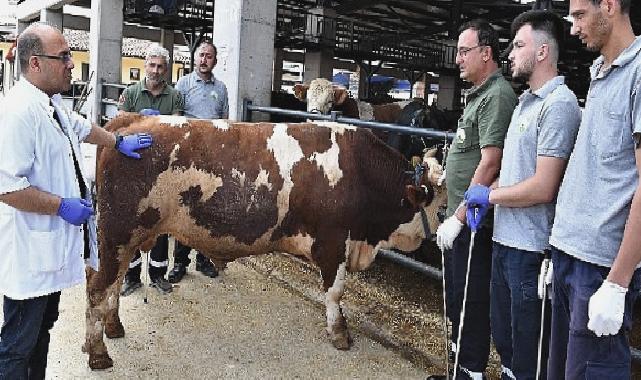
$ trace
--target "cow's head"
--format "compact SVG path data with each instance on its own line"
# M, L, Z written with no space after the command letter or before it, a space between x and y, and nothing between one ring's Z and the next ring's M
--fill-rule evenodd
M327 114L332 110L333 106L342 104L349 97L346 89L335 86L329 81L323 78L317 78L308 85L304 85L298 84L294 86L295 95L300 100L307 101L307 111Z
M447 200L447 194L443 180L444 179L442 166L436 158L437 152L437 147L426 152L421 162L415 162L415 167L410 184L406 186L406 191L405 198L408 203L417 210L421 212L421 217L426 238L433 237L440 223L439 213L445 207Z

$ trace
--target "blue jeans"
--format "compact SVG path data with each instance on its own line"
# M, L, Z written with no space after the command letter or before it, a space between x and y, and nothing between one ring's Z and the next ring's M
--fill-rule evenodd
M520 380L535 379L536 375L539 338L540 334L542 301L538 297L537 288L538 276L543 258L543 253L521 250L494 243L491 286L491 330L496 349L500 356L502 366L510 369L515 377ZM542 363L546 363L547 359L549 335L549 303L546 308L547 315L546 319L548 327L543 340Z
M47 362L47 358L50 336L49 332L58 318L58 308L60 297L60 291L51 294L30 299L22 300L14 300L5 296L3 305L4 321L0 335L0 380L44 379Z
M492 252L492 229L483 227L477 232L471 259L465 320L462 335L459 359L459 365L473 372L484 372L488 362L490 347L490 283ZM465 225L459 235L454 241L453 250L445 252L445 261L444 272L446 284L446 301L448 319L452 322L452 342L457 343L460 315L464 294L467 264L467 260L469 253L470 229Z
M599 288L611 269L595 265L577 259L553 247L552 256L554 268L554 295L552 303L552 327L548 373L548 380L565 379L569 380L582 379L592 380L599 379L618 380L631 378L631 360L628 336L632 323L632 310L641 286L641 272L636 270L630 283L625 299L625 309L622 327L616 335L598 337L587 328L588 318L588 303L590 298Z

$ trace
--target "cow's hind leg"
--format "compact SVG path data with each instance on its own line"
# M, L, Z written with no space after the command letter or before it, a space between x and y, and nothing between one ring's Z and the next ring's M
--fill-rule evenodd
M338 266L332 286L326 289L325 297L327 324L327 331L334 347L340 350L347 350L350 348L351 340L345 319L340 306L340 301L344 293L346 278L346 263L344 262Z

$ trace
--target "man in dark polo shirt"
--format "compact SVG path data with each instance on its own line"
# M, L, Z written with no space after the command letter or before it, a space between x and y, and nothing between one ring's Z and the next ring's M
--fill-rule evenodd
M458 333L465 288L471 231L466 225L466 207L462 204L464 192L472 185L479 184L489 186L497 178L501 161L503 144L513 111L517 103L517 98L509 83L504 79L498 65L499 57L498 35L488 22L479 20L466 23L461 27L458 40L456 62L459 67L461 79L472 83L473 87L465 93L465 109L458 123L457 131L446 161L447 218L437 231L437 243L445 256L444 273L446 284L446 300L448 318L452 322L451 353L459 352L459 365L457 379L483 380L490 349L490 284L492 244L492 218L488 217L485 224L478 229L471 258L464 328L459 342ZM432 376L427 379L440 379L446 377Z
M169 51L154 43L147 50L145 62L145 78L140 82L130 86L124 90L119 100L119 110L126 112L138 112L150 110L156 110L162 115L179 115L183 112L184 102L181 94L170 85L166 83L164 77L168 68L169 58ZM171 293L172 285L164 278L168 265L168 235L160 235L150 253L149 268L150 286L157 289L161 294ZM140 277L142 262L140 252L138 252L129 265L129 269L126 275L121 294L123 296L127 296L143 286Z

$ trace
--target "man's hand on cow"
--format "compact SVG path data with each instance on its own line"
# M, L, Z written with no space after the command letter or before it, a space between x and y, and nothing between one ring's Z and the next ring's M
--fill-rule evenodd
M76 198L63 198L56 214L69 223L78 226L84 223L90 216L94 214L92 203L84 199Z
M591 296L588 306L588 322L587 327L599 337L606 335L616 335L619 331L622 325L625 307L625 296L628 289L611 282L606 279L598 290Z
M456 238L459 234L464 224L460 222L456 215L453 215L448 218L441 224L437 230L437 236L436 241L438 246L443 253L447 249L452 249L453 243Z
M138 159L142 157L135 150L147 148L151 146L153 142L152 136L146 133L138 133L136 134L123 136L116 134L116 143L115 147L118 151L127 156Z

